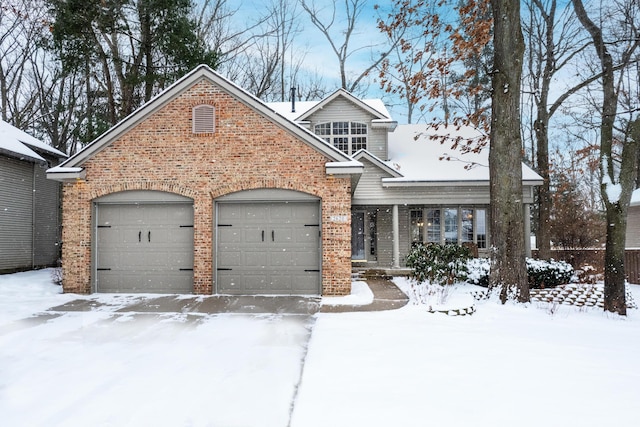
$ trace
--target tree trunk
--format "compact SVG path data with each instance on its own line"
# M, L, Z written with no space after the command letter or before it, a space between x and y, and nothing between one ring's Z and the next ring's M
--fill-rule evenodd
M534 124L537 144L537 158L538 172L543 179L543 184L537 188L538 204L538 231L537 235L538 257L541 259L549 259L551 256L551 211L552 203L550 187L550 178L548 145L548 117L546 109L546 105L538 105L538 118Z
M607 231L605 257L605 273L604 310L626 316L626 302L625 285L626 279L625 264L627 213L635 183L638 169L638 155L640 147L640 117L629 124L626 141L623 148L619 179L621 190L619 199L615 202L606 198Z
M602 115L600 129L600 139L601 194L606 208L607 231L605 257L604 310L626 315L624 252L625 253L627 212L635 182L638 166L638 142L640 130L640 118L631 123L625 136L620 161L619 173L614 165L613 135L618 103L618 92L616 91L613 59L604 40L602 30L589 17L581 0L572 0L576 14L580 22L590 35L600 62L602 73ZM630 58L632 51L627 51Z
M625 242L627 209L617 204L608 207L606 212L607 224L606 246L605 253L605 265L604 278L605 282L604 293L604 307L605 311L615 312L621 315L626 315L625 280L626 278L624 261L625 259Z
M528 302L530 298L526 270L525 258L522 177L522 159L520 127L520 87L524 47L520 18L520 2L509 0L491 0L494 23L494 68L492 82L492 117L489 162L490 173L491 233L493 249L490 287L501 286L501 300L504 304L508 298L516 297L519 302Z

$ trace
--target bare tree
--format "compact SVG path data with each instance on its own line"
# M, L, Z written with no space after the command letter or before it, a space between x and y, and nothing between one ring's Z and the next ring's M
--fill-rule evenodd
M37 113L37 104L38 94L31 85L32 65L32 60L39 50L39 41L46 26L44 10L40 2L28 0L5 0L0 3L0 112L2 120L9 121L14 125L20 128L27 129L32 125L33 118Z
M550 258L552 196L550 186L549 133L550 120L570 95L576 91L574 87L563 89L560 96L550 100L553 82L558 74L583 50L587 47L589 41L580 36L571 8L559 6L557 0L529 0L525 2L528 12L528 18L523 26L526 37L528 50L524 93L534 111L531 115L533 135L535 146L532 150L532 156L535 160L536 169L543 179L543 184L537 188L537 240L540 258Z
M357 53L367 50L371 51L377 46L371 43L364 45L353 47L352 42L359 18L367 6L366 0L344 0L344 9L338 9L337 2L331 2L332 6L325 8L318 6L314 0L300 0L300 4L307 13L312 23L322 34L328 42L338 61L341 87L351 92L355 92L370 73L378 67L381 63L394 49L395 45L386 45L380 52L372 53L371 63L363 70L356 71L353 77L349 76L347 69L347 61Z
M625 84L631 71L628 66L637 58L637 52L640 45L640 29L638 25L640 18L640 6L637 1L629 0L612 1L599 11L599 22L593 20L585 8L582 0L572 0L576 15L591 39L598 59L601 72L601 92L598 97L600 101L600 145L601 195L606 209L607 231L605 257L605 310L626 316L624 253L627 213L638 170L640 120L638 110L629 112L632 118L626 121L626 126L620 126L619 108L620 102L624 97ZM623 128L624 132L616 138L616 123L619 128Z

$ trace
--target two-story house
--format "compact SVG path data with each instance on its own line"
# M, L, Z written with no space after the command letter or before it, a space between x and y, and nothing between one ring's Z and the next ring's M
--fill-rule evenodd
M352 265L394 269L403 267L403 258L414 241L473 242L482 251L490 245L487 220L489 191L486 156L468 154L457 160L441 161L443 145L414 137L427 128L397 125L381 101L363 101L341 90L318 102L265 104L207 67L201 65L61 165L47 171L49 178L64 182L63 241L63 284L66 292L182 292L232 294L306 294L341 295L349 292ZM523 165L524 205L533 202L533 188L541 178Z

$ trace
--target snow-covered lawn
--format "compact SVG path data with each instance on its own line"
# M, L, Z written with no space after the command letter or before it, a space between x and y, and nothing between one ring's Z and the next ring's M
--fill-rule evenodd
M632 309L626 319L604 314L598 309L579 309L561 306L552 311L535 305L524 307L487 301L479 303L473 316L455 317L427 313L423 306L409 305L397 311L324 314L314 316L207 315L116 313L108 303L98 310L19 320L78 297L60 294L46 270L0 276L0 426L291 426L295 427L471 425L512 426L570 426L637 425L640 414L640 312ZM630 285L636 301L640 301L640 286Z

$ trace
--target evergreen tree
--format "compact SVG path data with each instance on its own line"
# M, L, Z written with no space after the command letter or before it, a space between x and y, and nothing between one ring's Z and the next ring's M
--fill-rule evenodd
M103 0L99 2L80 0L46 0L52 16L53 47L67 73L82 73L85 77L84 93L87 105L84 132L85 143L90 141L103 131L131 113L149 99L198 64L203 63L215 68L217 63L217 53L208 50L203 41L198 39L195 24L190 17L192 5L190 0Z

